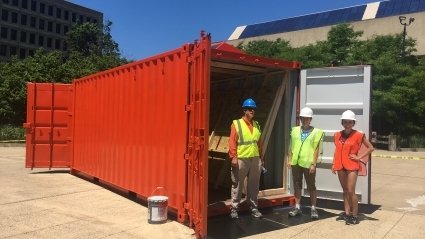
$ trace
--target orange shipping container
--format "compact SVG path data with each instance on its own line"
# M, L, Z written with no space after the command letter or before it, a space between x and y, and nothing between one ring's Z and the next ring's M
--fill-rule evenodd
M222 212L214 206L230 198L229 169L226 159L228 137L232 120L241 116L241 102L248 97L254 97L258 106L257 119L263 127L263 141L266 157L266 166L269 172L261 181L261 204L266 205L282 202L282 198L289 197L283 157L287 151L289 128L293 122L300 63L283 61L248 55L225 43L211 44L210 35L201 35L200 41L159 55L75 80L72 85L56 84L28 84L28 108L27 121L24 125L27 129L27 148L26 167L69 167L73 173L86 175L133 193L145 199L158 187L163 187L168 197L169 210L177 215L178 222L189 222L198 237L207 237L207 211L211 215Z

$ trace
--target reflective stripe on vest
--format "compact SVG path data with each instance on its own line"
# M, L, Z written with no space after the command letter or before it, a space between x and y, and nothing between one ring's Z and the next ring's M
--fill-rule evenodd
M261 135L261 131L259 125L257 121L253 121L253 131L252 133L242 118L238 120L233 120L234 126L238 134L237 157L241 159L245 158L249 158L259 156L259 151L257 143L259 140Z
M301 139L301 126L293 127L291 131L291 165L298 165L304 168L309 168L313 162L314 158L314 153L318 148L320 144L323 139L323 130L314 128L303 142Z
M335 170L339 170L343 169L350 170L359 170L359 161L349 159L349 154L355 154L356 156L361 147L363 141L364 133L354 130L345 141L343 144L341 141L342 131L336 132L334 135L334 142L336 147L334 155L333 168Z

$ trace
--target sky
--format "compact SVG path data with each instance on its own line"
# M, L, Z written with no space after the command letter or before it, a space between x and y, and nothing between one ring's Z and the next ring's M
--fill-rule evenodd
M118 43L121 54L129 60L139 60L181 47L184 44L199 39L201 29L211 34L213 42L223 41L228 39L236 27L315 13L371 3L378 0L299 0L295 1L275 0L216 0L212 1L192 0L68 0L74 3L104 13L104 20L112 21L112 39Z

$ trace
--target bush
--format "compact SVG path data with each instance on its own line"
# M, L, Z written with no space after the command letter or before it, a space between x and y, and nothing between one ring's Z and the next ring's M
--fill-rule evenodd
M406 138L400 138L397 140L400 147L403 148L425 148L425 136L413 135L415 136L410 136Z
M2 125L4 126L0 126L0 140L24 140L25 138L25 129L21 127L8 125Z

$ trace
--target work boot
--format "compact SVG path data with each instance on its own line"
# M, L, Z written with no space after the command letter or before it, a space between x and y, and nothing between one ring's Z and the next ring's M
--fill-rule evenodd
M358 216L349 216L347 220L346 221L346 225L354 225L359 223L359 219Z
M256 218L261 218L263 216L261 212L260 213L258 209L252 209L251 211L251 215Z
M233 219L237 219L238 217L238 213L236 209L232 208L230 212L230 217Z
M319 216L316 208L312 208L311 211L311 219L314 219L315 220L319 218Z
M295 216L302 215L302 212L300 208L294 208L289 212L289 216L293 217Z

